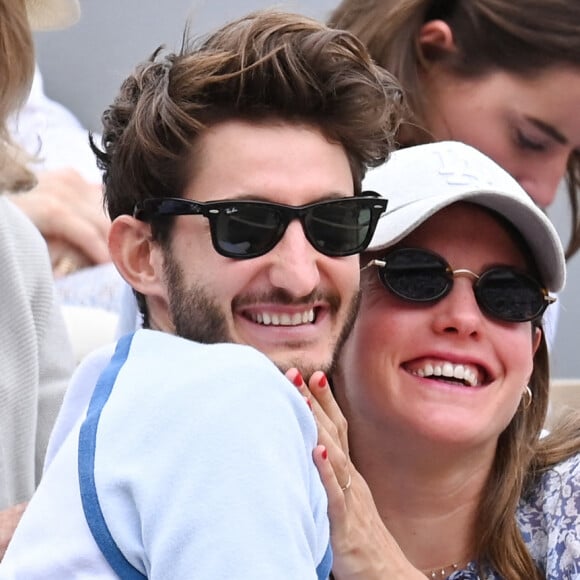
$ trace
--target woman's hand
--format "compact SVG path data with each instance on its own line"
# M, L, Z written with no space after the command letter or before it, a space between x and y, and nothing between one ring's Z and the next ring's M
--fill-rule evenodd
M38 183L34 188L26 192L10 194L10 198L33 222L47 241L55 275L62 275L73 269L89 265L103 263L110 260L107 243L107 239L110 223L102 207L102 185L87 182L77 171L70 169L46 171L37 175Z
M348 424L334 397L324 374L320 371L313 374L306 385L297 369L290 369L286 374L310 404L318 427L319 445L314 449L313 457L328 495L331 538L334 559L333 576L337 580L424 580L424 575L410 564L385 526L378 512L368 485L350 460L348 445Z

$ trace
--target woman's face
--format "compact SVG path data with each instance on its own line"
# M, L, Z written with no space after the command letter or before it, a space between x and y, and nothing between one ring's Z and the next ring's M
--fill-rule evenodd
M506 323L483 315L475 299L472 277L456 276L450 294L434 304L420 305L401 300L384 288L373 266L363 272L361 308L353 330L342 352L335 382L337 397L353 430L368 429L384 434L383 440L404 441L417 437L435 442L465 447L487 446L491 449L514 415L533 369L533 356L541 337L540 329L532 329L531 323ZM501 224L488 212L472 204L459 203L442 210L402 241L400 246L425 248L444 257L453 269L467 269L479 274L493 266L506 265L526 270L526 262L522 253ZM437 376L421 377L428 365L434 368L450 364L454 369L461 364L477 376L477 386L466 385L464 381Z
M539 206L545 208L554 200L558 185L565 174L567 161L572 151L580 149L580 68L552 68L539 73L530 78L522 78L503 72L494 72L478 78L464 79L453 74L443 64L433 63L424 77L424 86L427 97L426 125L436 140L450 139L464 142L479 149L507 170L522 186Z

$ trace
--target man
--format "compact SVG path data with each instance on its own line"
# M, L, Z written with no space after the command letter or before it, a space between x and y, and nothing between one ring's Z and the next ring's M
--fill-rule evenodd
M328 577L331 562L325 495L310 455L316 443L316 425L306 403L281 372L296 365L306 376L319 367L328 372L355 316L358 294L358 253L367 245L387 201L359 191L365 168L385 158L390 151L400 94L397 84L371 61L356 39L299 16L264 11L227 25L199 45L184 48L179 55L155 56L126 80L116 100L104 116L103 151L98 153L104 170L105 196L112 223L109 243L113 261L138 298L146 328L119 340L114 356L101 374L102 351L78 369L52 441L45 475L0 568L0 578L62 578L66 577L307 579ZM84 399L92 395L85 417Z

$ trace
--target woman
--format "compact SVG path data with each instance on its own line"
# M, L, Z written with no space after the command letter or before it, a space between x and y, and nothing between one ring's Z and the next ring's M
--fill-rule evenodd
M316 372L303 394L310 397L319 420L321 444L314 455L329 493L335 579L486 579L580 578L580 427L573 423L540 439L548 402L548 362L541 317L552 301L548 293L559 291L564 281L564 255L554 228L511 177L478 151L459 143L444 142L403 149L367 176L364 185L389 197L390 205L363 260L361 309L332 378L335 396L349 426L347 443L344 419L333 401L324 376Z
M70 344L55 298L51 268L45 244L36 228L5 196L0 196L0 263L2 267L2 306L0 310L1 377L0 387L0 558L24 508L40 479L48 438L74 365ZM2 92L0 98L0 184L4 186L18 175L26 175L20 167L6 129L6 119L26 98L34 72L34 54L29 19L48 24L58 25L67 22L70 13L66 8L66 2L48 1L0 0L0 35L2 50L0 57L0 75L2 79Z
M577 112L580 94L580 3L561 0L528 0L516 2L509 0L343 0L330 18L332 25L352 31L365 42L375 60L398 77L407 93L412 115L399 137L403 145L446 139L462 141L480 149L512 174L540 207L547 208L554 199L559 182L566 175L571 209L572 232L566 255L571 256L580 248L580 117Z

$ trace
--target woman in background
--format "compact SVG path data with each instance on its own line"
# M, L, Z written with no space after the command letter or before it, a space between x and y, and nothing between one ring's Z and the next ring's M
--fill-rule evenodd
M545 209L553 202L559 182L566 177L571 213L572 234L567 247L567 258L571 257L580 247L580 108L580 3L563 0L372 0L343 0L330 17L331 25L352 31L366 44L375 60L398 77L406 92L412 113L398 138L402 146L449 139L465 142L477 148L497 162L513 176L540 207Z
M4 196L0 196L0 253L2 297L0 312L0 465L0 558L27 503L40 480L47 442L74 364L71 348L55 297L51 266L45 243L35 226ZM29 0L0 0L0 77L2 81L0 96L0 182L3 188L28 172L23 168L24 157L11 142L6 126L7 116L26 100L34 72L34 53L29 18L58 26L68 24L75 16L78 6L74 0Z

